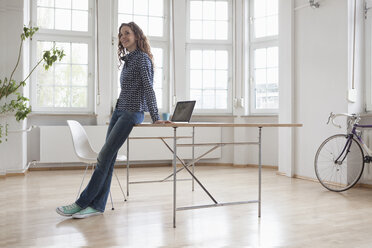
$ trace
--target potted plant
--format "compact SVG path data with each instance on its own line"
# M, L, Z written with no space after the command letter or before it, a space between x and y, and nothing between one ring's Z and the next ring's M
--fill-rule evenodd
M12 78L19 64L22 52L23 42L27 39L31 39L34 34L38 31L38 27L27 27L25 26L21 35L21 43L19 49L18 58L15 66L9 78L8 77L0 78L0 117L10 116L14 116L17 121L24 120L31 111L31 106L28 105L29 99L17 90L21 87L25 86L27 80L38 66L43 62L43 66L46 71L52 66L55 61L60 60L65 56L64 51L54 47L50 50L44 51L42 57L37 63L31 70L24 80L17 82ZM2 124L0 121L0 142L1 144L4 136L7 142L7 138L9 126L5 120Z

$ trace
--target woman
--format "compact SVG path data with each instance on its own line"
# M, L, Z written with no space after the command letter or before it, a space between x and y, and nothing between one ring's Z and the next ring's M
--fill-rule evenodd
M157 106L155 94L153 88L153 58L148 40L139 26L133 22L121 24L119 31L118 55L121 66L123 59L124 63L120 78L121 92L118 100L107 131L106 141L98 156L96 168L89 183L76 202L70 205L58 207L56 210L60 215L76 218L85 218L90 216L103 214L110 190L111 179L118 150L122 146L129 135L134 125L141 123L144 118L144 112L150 112L152 121L156 124L169 123L169 121L160 121Z

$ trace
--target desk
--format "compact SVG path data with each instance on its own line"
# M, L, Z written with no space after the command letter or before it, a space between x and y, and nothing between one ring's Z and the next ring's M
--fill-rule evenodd
M225 123L180 123L158 124L145 124L136 125L136 127L168 127L173 128L173 137L143 137L143 139L149 138L154 139L161 139L163 142L173 154L173 174L169 177L173 176L173 227L176 228L176 211L201 208L216 207L221 206L254 203L258 203L258 217L261 217L261 172L262 168L261 153L261 146L262 142L261 138L262 134L262 128L267 127L278 128L285 127L290 128L303 126L300 124L282 124L260 123L241 124ZM226 145L258 145L259 149L258 154L259 163L258 178L258 199L246 201L232 202L219 203L207 190L194 174L194 164L208 153L216 149ZM227 127L234 128L238 127L251 128L258 128L258 141L252 142L231 142L209 143L200 143L198 144L194 143L195 127ZM182 207L177 207L177 203L176 199L177 195L177 173L182 169L186 169L187 171L192 177L194 188L194 179L210 198L214 204ZM177 127L192 127L192 144L177 144L177 139L181 138L183 137L177 137ZM187 146L192 147L193 151L192 161L187 164L180 158L177 155L177 146ZM213 146L209 151L194 159L194 146ZM127 141L127 158L128 156L127 165L127 194L129 194L129 143L130 137ZM173 138L173 150L164 140L168 138ZM178 159L183 167L177 171L176 165ZM192 165L192 172L188 167Z

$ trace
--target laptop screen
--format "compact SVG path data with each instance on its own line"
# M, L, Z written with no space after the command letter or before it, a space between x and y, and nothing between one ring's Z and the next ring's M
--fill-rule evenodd
M196 101L180 101L179 103L178 101L171 120L173 122L189 122L191 118L192 114Z

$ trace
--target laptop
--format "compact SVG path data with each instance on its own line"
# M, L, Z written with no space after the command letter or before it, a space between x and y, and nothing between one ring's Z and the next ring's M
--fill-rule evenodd
M190 121L192 114L196 101L180 101L178 102L177 103L174 112L171 119L172 122L182 123L186 123L190 122Z

